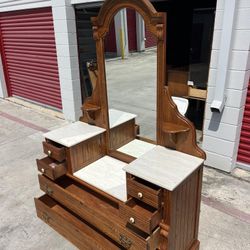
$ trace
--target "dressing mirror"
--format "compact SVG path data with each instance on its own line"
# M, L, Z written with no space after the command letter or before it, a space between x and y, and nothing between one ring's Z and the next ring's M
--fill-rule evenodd
M135 119L135 132L132 138L123 138L127 141L136 136L146 138L156 142L156 110L157 64L157 53L156 42L151 44L151 48L139 48L139 39L145 39L146 34L156 41L155 36L147 29L147 25L140 14L132 8L121 9L115 16L114 16L109 29L105 37L105 69L108 101L109 113L109 126L111 130L114 127L130 120ZM112 47L110 42L112 37L114 38L114 28L120 31L115 44L116 48ZM122 146L125 142L121 141L117 146L113 142L115 139L111 132L111 148ZM139 37L140 33L136 34L135 29L141 29L142 37ZM127 29L128 38L123 34L123 29ZM129 25L127 25L128 22L127 17L129 17ZM125 22L119 22L123 18Z
M171 97L168 85L166 65L166 13L157 12L149 2L143 0L137 3L131 0L125 0L118 3L114 6L111 3L102 8L98 16L92 18L93 28L93 36L96 43L96 48L97 60L96 67L89 67L89 71L90 77L94 83L93 92L92 96L86 100L82 107L83 113L81 120L90 124L107 129L106 131L103 144L105 149L105 153L114 157L130 162L133 159L125 157L121 154L117 154L120 148L135 140L145 141L151 144L161 145L170 148L204 158L204 152L197 146L196 141L195 129L191 123L178 110L176 105ZM150 51L142 51L139 53L129 53L129 45L124 35L131 32L123 32L122 29L126 20L127 15L133 13L136 18L137 23L139 18L144 21L146 28L142 31L151 33L151 37L155 38L156 44L154 49ZM116 40L117 51L120 51L118 59L114 59L115 54L110 42L112 38Z

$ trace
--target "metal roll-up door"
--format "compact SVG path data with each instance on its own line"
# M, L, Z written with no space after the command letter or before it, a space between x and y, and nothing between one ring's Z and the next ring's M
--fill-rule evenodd
M250 164L250 80L248 89L246 102L245 109L242 126L242 130L241 132L239 148L238 153L238 161L243 163Z
M145 47L148 48L149 48L157 46L157 40L155 36L145 27L145 38L146 36Z
M136 31L136 11L132 9L127 9L127 22L128 36L128 40L129 50L130 52L138 50L137 49L137 36Z
M61 99L56 49L54 31L53 20L51 8L42 8L39 9L1 13L0 18L0 34L1 54L3 62L8 91L9 96L15 96L19 97L60 109L62 108Z

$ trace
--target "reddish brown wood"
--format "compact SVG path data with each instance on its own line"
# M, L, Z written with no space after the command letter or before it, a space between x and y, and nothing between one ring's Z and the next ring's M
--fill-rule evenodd
M158 209L160 208L161 204L162 189L154 185L140 179L136 178L132 177L134 178L128 178L127 181L127 189L128 195L140 200L141 201Z
M126 163L130 163L136 159L136 158L130 155L114 150L110 150L109 152L109 156L110 156Z
M190 249L191 250L199 250L200 246L200 243L197 239L196 242L195 240L193 244Z
M71 174L90 164L99 159L105 155L104 151L103 140L103 135L99 135L94 137L87 140L67 149L67 158L70 171Z
M164 123L163 126L163 131L164 133L173 134L184 133L189 131L190 129L190 128L180 125L172 123L168 122L170 123Z
M38 198L40 199L35 199L35 203L37 212L37 216L74 244L80 249L84 250L101 249L99 250L112 249L120 249L119 245L113 244L108 238L104 236L88 225L74 216L68 211L63 208L56 202L47 196L45 196Z
M47 140L46 142L43 142L43 150L45 154L46 154L53 159L54 159L60 162L64 161L66 156L65 152L65 148L62 146L51 141Z
M123 223L119 216L118 205L104 198L102 195L96 194L90 189L84 187L78 184L69 178L66 178L55 183L43 176L39 176L40 187L45 193L50 189L49 195L63 205L104 233L118 243L121 244L120 239L121 236L128 239L133 242L130 249L138 250L136 249L147 249L148 244L155 241L155 237L158 237L155 233L153 237L148 238L147 236L142 234L138 235L134 234L130 230L123 226Z
M162 128L167 123L173 123L180 126L190 128L184 133L178 133L177 137L173 140L172 136L172 132L170 129L169 134L165 129L160 140L160 144L167 147L176 149L178 151L186 153L195 156L205 159L206 156L203 150L198 147L196 140L196 131L192 123L178 112L177 107L173 102L169 94L167 86L165 89L165 94L163 98L163 106L165 103L165 107L162 111L163 118L162 119Z
M188 84L189 73L187 69L169 69L167 73L168 79L167 81L170 95L173 96L181 96L179 97L187 96L188 94L188 87L187 82Z
M146 205L140 202L133 198L130 198L125 204L121 204L119 209L120 215L120 216L123 220L125 224L129 223L143 231L149 234L153 233L152 232L156 227L160 221L161 216L159 211L152 207Z
M112 150L117 149L121 147L126 144L135 139L135 120L133 119L111 129L110 130L110 149Z
M114 202L115 203L119 204L121 201L116 198L112 196L111 196L105 192L100 189L97 188L92 185L89 184L74 176L68 173L65 175L72 180L76 182L84 188L86 188L90 189L94 192L100 195L104 198L106 198L106 199Z
M162 249L181 250L188 249L192 249L194 242L198 242L197 238L199 214L200 198L201 187L200 182L200 178L202 174L202 167L196 171L183 183L173 192L164 191L164 205L163 219L164 223L170 228L167 240L162 237L161 242Z
M127 185L129 200L124 203L102 191L80 180L72 175L76 171L99 159L105 155L108 155L128 163L136 159L135 158L117 151L116 149L136 138L153 142L136 136L135 130L136 126L134 120L111 129L109 127L108 107L104 51L104 40L114 16L121 8L132 8L142 15L149 30L157 39L157 139L154 143L205 159L205 153L197 146L195 129L191 122L180 114L170 95L166 77L166 14L157 12L149 0L106 0L97 18L93 18L93 34L96 42L97 60L97 65L90 65L89 73L93 86L93 95L86 100L82 108L84 114L81 120L106 129L105 133L66 149L65 159L68 169L66 174L65 163L54 162L53 153L58 157L63 155L60 146L49 141L45 145L45 154L49 149L53 149L52 155L42 160L38 160L38 168L46 167L45 174L55 181L50 180L44 176L39 176L40 188L55 200L47 197L36 200L38 216L42 217L47 223L77 246L84 249L116 249L119 244L124 249L165 250L194 250L199 248L198 233L199 216L202 176L202 166L185 180L173 191L164 190L136 178L132 179L131 175L127 175L128 180ZM52 169L51 164L56 164L59 174ZM55 180L56 177L64 175L67 175ZM142 192L142 196L137 194Z
M39 159L36 160L38 169L41 173L45 174L46 176L53 180L55 180L60 177L66 174L67 172L66 162L60 163L53 160L49 157L47 157L45 158L39 160Z

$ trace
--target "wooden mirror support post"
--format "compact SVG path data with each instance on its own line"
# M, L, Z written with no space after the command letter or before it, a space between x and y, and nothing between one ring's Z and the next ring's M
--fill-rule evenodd
M45 192L44 196L35 199L35 203L38 217L70 241L80 249L86 250L90 249L173 250L199 250L198 234L201 194L203 162L206 154L197 146L195 129L191 122L180 114L170 95L166 78L166 13L158 13L149 0L106 0L101 8L98 17L92 17L93 27L93 36L96 42L97 63L90 62L87 66L93 89L92 96L86 99L82 107L83 115L79 121L46 133L43 147L46 157L37 161L38 170L42 173L38 176L41 190ZM120 120L121 111L110 110L108 106L105 67L105 61L104 40L115 14L125 8L135 9L143 18L147 28L157 39L157 137L155 142L144 139L137 135L139 130L135 123L136 115L125 113L126 119Z

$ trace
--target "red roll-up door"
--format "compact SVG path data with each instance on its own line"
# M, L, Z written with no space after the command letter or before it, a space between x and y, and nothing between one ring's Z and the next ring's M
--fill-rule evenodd
M58 70L53 21L51 8L44 8L40 9L1 13L0 18L0 34L1 54L3 62L8 91L9 96L15 96L24 98L33 101L60 109L62 108Z
M243 163L250 164L250 79L249 81L249 85L248 89L246 102L244 115L243 120L242 129L240 139L240 141L238 153L238 161Z
M106 36L105 39L105 52L109 52L116 53L117 51L116 39L115 26L114 20L111 21L113 22L111 22L109 31Z
M136 11L128 8L127 11L127 21L128 35L129 51L136 51L137 49L137 43L136 26Z
M146 28L146 25L145 28L145 38L146 36L145 46L146 48L155 47L157 44L157 40L155 36Z

